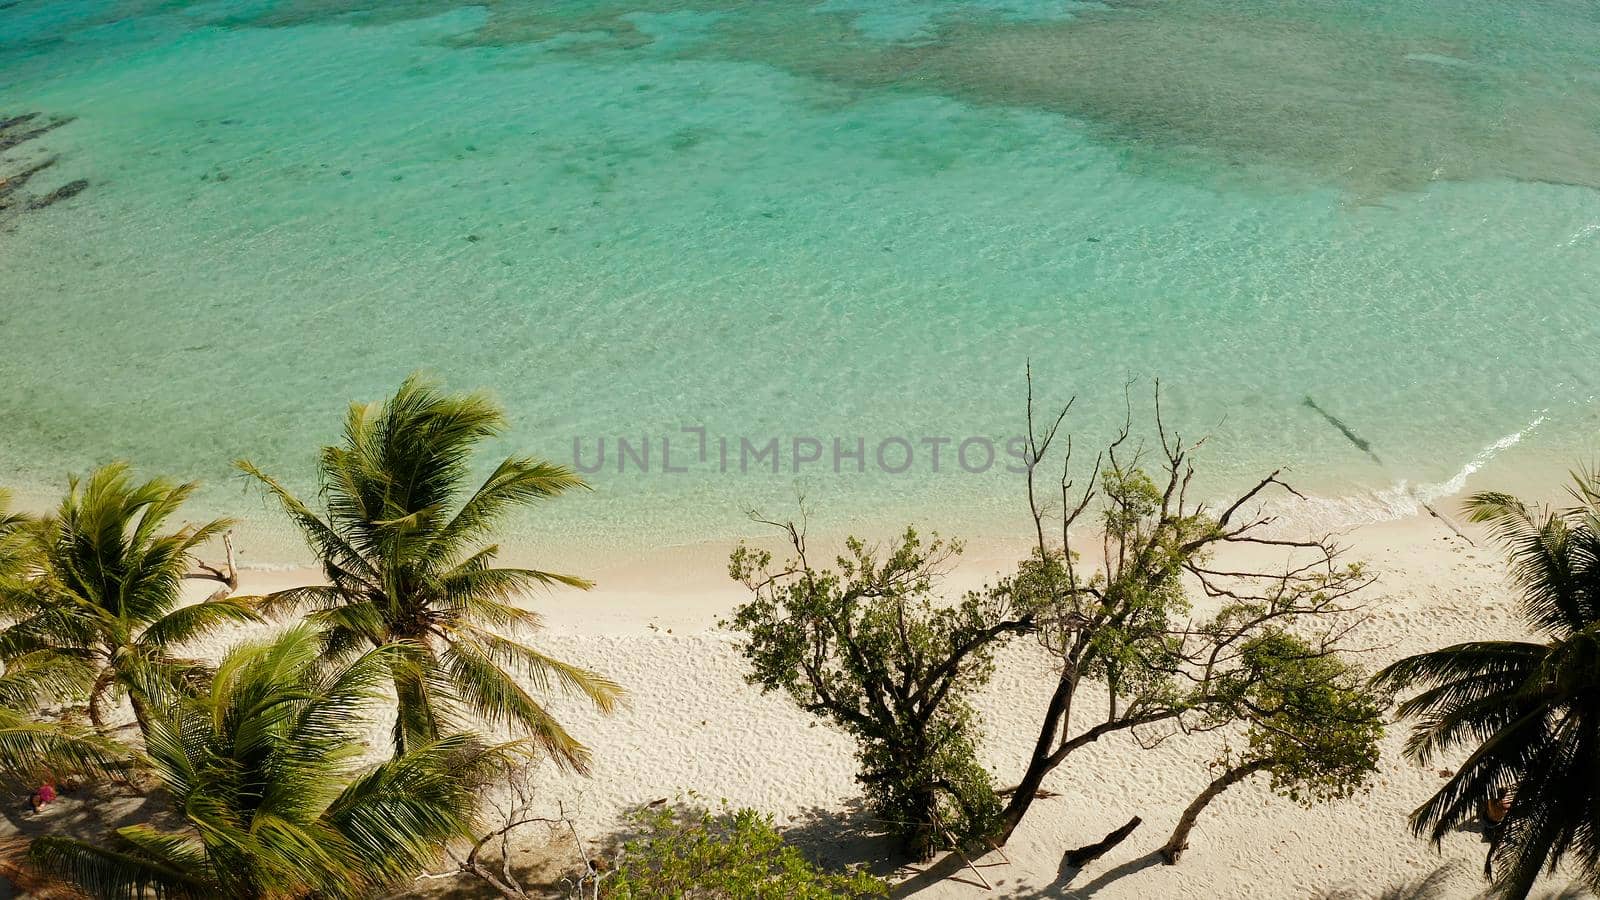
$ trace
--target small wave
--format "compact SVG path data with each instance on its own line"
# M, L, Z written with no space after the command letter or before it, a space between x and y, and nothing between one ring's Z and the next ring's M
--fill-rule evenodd
M1420 485L1416 492L1422 500L1428 502L1458 493L1464 489L1467 479L1474 474L1501 452L1515 445L1545 422L1549 416L1546 410L1540 412L1528 425L1518 431L1502 437L1483 449L1447 481L1429 485Z
M1576 232L1566 241L1565 246L1571 247L1584 240L1600 232L1600 223L1591 223L1582 227Z
M293 562L280 563L276 562L242 562L237 564L237 568L242 571L274 573L279 572L292 572L306 568L312 565L311 563Z
M1409 61L1421 62L1455 68L1468 68L1473 66L1473 62L1456 57L1441 54L1427 53L1408 53L1403 57Z
M1516 445L1547 421L1549 410L1542 410L1524 427L1498 439L1483 448L1449 478L1442 481L1413 484L1402 478L1388 487L1364 494L1335 497L1311 497L1286 503L1269 511L1275 514L1280 525L1319 529L1333 529L1413 517L1427 512L1430 504L1463 492L1468 480L1502 452Z

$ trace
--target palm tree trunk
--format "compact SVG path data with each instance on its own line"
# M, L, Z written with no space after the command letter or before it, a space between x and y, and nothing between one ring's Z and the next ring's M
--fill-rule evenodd
M1160 851L1167 865L1176 865L1187 846L1188 836L1200 813L1219 795L1228 788L1254 774L1270 767L1274 761L1262 759L1231 768L1212 781L1185 810L1171 836Z
M115 674L111 668L107 667L97 677L91 689L88 701L88 715L92 724L96 730L103 734L107 731L102 710L102 703L104 695L114 682Z
M148 707L137 691L129 690L129 698L140 733L144 734L148 729Z

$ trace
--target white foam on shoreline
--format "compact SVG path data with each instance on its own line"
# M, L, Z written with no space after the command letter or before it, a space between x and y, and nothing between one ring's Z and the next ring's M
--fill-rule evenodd
M1436 502L1461 493L1470 478L1506 450L1518 444L1548 420L1548 409L1539 411L1527 425L1486 445L1448 479L1436 482L1413 483L1401 478L1388 487L1361 494L1332 497L1311 496L1268 506L1267 511L1274 514L1281 525L1302 526L1320 530L1331 530L1414 517L1429 511L1429 507Z
M308 564L304 562L251 562L247 563L238 563L237 568L242 571L261 572L269 573L297 571L306 568Z

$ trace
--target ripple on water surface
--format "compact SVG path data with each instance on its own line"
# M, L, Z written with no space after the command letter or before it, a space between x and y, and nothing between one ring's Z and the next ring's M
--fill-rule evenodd
M333 438L346 400L379 396L413 367L436 369L454 386L492 386L513 412L512 444L570 461L573 439L653 439L653 471L596 472L597 496L564 502L525 526L540 537L657 544L740 534L744 507L786 508L799 481L828 522L884 527L905 518L981 533L1016 521L1015 483L1002 472L1004 439L1020 427L1022 361L1031 358L1045 394L1082 397L1073 418L1088 439L1120 420L1124 378L1162 376L1170 418L1215 434L1208 490L1223 490L1281 463L1326 495L1362 495L1382 509L1395 482L1445 484L1485 448L1547 416L1508 452L1577 457L1596 437L1594 347L1600 282L1600 82L1591 69L1600 13L1581 3L1274 4L1237 2L617 2L21 2L0 13L0 75L7 111L79 117L46 137L60 183L83 177L92 189L0 233L8 263L0 323L10 339L0 369L13 400L0 442L3 478L34 487L111 456L213 481L207 503L256 510L225 464L243 454L309 488L313 448ZM714 454L681 475L660 472L661 437L690 442L682 426L786 448L780 471L719 472ZM986 436L1003 449L991 472L933 471L928 438ZM869 472L792 462L794 437L867 441ZM896 435L916 445L918 460L904 475L879 472L871 448ZM1366 453L1303 401L1309 396L1378 452Z

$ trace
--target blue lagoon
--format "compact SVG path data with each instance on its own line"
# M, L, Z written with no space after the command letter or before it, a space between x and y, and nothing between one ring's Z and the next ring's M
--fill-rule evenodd
M0 382L6 385L0 483L51 492L64 473L112 458L208 483L202 504L266 521L267 508L228 468L236 456L309 480L315 448L334 439L345 403L384 397L407 371L430 368L454 388L491 387L516 423L504 444L592 467L602 439L608 452L591 496L559 502L523 525L532 541L645 548L739 537L751 506L781 514L803 490L828 528L882 528L909 520L968 535L1002 535L1023 513L1006 446L1021 427L1025 362L1044 402L1079 396L1069 424L1087 442L1120 423L1128 379L1137 405L1160 377L1167 420L1210 438L1206 489L1223 491L1286 464L1326 524L1399 513L1487 465L1546 468L1587 459L1600 425L1600 8L1585 0L1352 2L980 0L564 0L16 0L0 5L0 117L32 112L73 121L5 153L4 175L54 155L29 192L87 180L78 196L0 220ZM741 465L742 441L778 454Z

